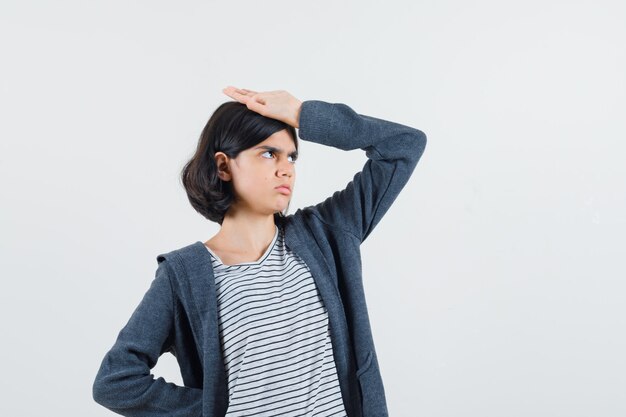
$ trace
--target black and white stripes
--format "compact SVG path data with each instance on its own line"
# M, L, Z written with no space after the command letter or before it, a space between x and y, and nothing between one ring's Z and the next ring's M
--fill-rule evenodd
M307 265L285 246L283 230L276 226L275 237L259 261L226 265L205 245L211 255L218 301L218 318L223 357L228 377L229 407L226 417L245 416L346 416L335 367L326 311Z

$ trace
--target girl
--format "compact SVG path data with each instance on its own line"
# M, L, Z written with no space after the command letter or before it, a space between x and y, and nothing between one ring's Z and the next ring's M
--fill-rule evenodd
M346 416L383 417L388 415L384 389L371 331L362 280L360 246L382 218L409 179L426 146L426 134L415 128L359 114L345 104L311 100L302 102L285 91L258 92L230 87L222 91L235 100L222 104L211 116L201 135L197 150L181 174L191 205L206 218L221 225L219 232L206 242L199 241L157 256L158 264L153 282L102 362L93 385L94 401L124 416L207 416ZM364 149L367 159L362 170L341 190L319 203L286 215L295 185L298 143L295 128L302 139L344 150ZM172 352L180 367L184 386L175 385L149 373L164 352Z

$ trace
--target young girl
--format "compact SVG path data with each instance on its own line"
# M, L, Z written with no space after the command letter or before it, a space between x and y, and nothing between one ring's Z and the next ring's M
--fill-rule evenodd
M157 256L158 265L152 284L104 358L93 384L93 399L116 413L127 416L207 417L224 416L314 416L384 417L388 415L384 389L371 332L362 279L360 246L381 219L409 179L425 149L426 137L422 131L400 124L359 114L345 104L312 100L302 102L285 91L260 92L229 87L222 91L235 100L220 105L203 130L196 152L181 174L191 205L206 218L221 225L219 232L206 242L199 241ZM317 204L286 214L295 185L298 144L295 128L302 139L344 150L363 149L368 159L345 188ZM180 367L184 386L179 386L149 373L164 352L172 352ZM333 169L320 160L319 169Z

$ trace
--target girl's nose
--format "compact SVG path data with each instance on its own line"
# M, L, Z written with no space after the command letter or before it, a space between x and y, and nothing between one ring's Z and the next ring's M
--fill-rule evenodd
M281 176L285 174L289 175L290 177L293 175L295 168L291 163L288 162L284 164L279 166L278 170L279 176Z

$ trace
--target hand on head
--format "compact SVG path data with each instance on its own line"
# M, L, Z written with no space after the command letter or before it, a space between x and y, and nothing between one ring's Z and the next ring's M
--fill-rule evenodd
M267 117L273 118L284 122L296 128L299 128L299 123L300 109L302 102L291 94L284 90L280 90L265 92L258 92L246 89L240 89L232 86L228 86L222 90L228 96L246 105L249 109Z

